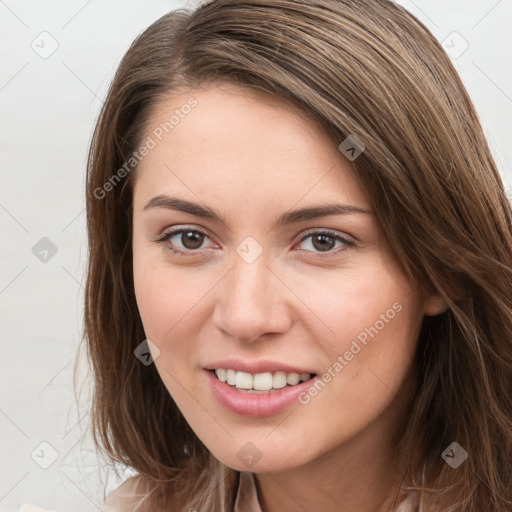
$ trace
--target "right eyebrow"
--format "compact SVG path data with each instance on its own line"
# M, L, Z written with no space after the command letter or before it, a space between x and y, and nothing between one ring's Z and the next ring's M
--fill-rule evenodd
M187 213L219 222L225 224L226 223L222 216L217 212L209 207L200 205L200 204L174 197L161 194L150 199L143 209L144 210L152 208L163 208L181 211Z
M370 210L353 205L341 204L328 204L326 205L313 206L285 212L278 217L275 224L278 226L282 226L332 215L363 214L374 214ZM228 225L220 213L210 207L175 197L164 195L158 195L149 200L142 210L153 208L166 208L180 211Z

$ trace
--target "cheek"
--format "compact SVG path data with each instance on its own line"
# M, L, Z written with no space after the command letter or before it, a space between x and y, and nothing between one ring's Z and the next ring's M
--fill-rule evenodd
M134 283L137 303L146 337L152 341L159 349L158 357L155 358L155 365L168 391L184 413L188 413L189 402L187 393L183 394L183 386L193 393L194 381L189 378L193 370L195 345L194 337L189 329L189 320L192 316L193 306L198 300L190 290L194 290L194 284L182 278L182 273L168 268L163 268L162 264L150 264L134 257Z
M173 303L175 295L174 293L169 293L169 287L162 275L155 269L145 265L134 262L134 284L137 304L144 328L147 337L159 345L163 339L165 334L172 326L172 317L175 315L177 303Z
M199 276L192 271L186 271L171 268L160 260L141 252L134 251L134 284L137 304L147 336L160 344L172 337L172 332L176 329L180 329L187 324L187 319L193 310L194 304L199 301L202 291Z
M370 340L387 338L391 335L396 338L409 338L408 326L414 326L420 314L418 298L409 282L396 272L392 273L383 267L375 264L341 273L333 277L332 273L327 280L300 280L300 276L294 276L295 290L316 315L317 323L328 327L330 332L327 336L320 337L315 336L316 341L332 354L350 349L352 341L357 340L362 346L369 345ZM319 331L311 322L307 328Z
M353 412L358 411L359 420L372 417L376 411L382 411L400 387L410 368L415 351L417 338L423 316L421 310L421 299L409 282L397 272L390 273L383 270L379 272L368 273L339 281L338 286L330 287L330 294L318 294L314 299L322 318L331 330L331 334L320 343L327 358L323 374L319 376L326 386L319 385L320 392L312 391L312 395L304 397L304 401L313 404L320 410L328 411L335 418L340 414L355 419Z
M207 325L207 316L212 313L205 308L207 294L219 279L213 273L197 268L173 267L160 260L151 261L151 255L138 254L134 251L134 282L136 298L146 337L152 341L159 349L159 356L156 360L156 365L162 378L173 396L179 391L169 374L179 379L179 383L187 381L193 387L195 382L189 381L193 371L197 370L197 356L200 330Z

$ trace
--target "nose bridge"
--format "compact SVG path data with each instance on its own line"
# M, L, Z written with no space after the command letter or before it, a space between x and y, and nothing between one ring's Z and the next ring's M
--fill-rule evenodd
M271 292L269 288L272 272L270 271L268 259L262 255L253 262L248 262L240 258L235 258L235 262L232 269L230 278L232 289L236 292L232 295L239 301L259 307L263 307L270 302L271 296ZM265 291L270 292L265 295Z
M251 341L266 333L283 331L289 327L289 317L285 307L284 287L273 273L266 255L262 254L252 261L236 254L231 269L225 277L216 306L216 311L214 316L217 327L228 333L233 337L242 341Z

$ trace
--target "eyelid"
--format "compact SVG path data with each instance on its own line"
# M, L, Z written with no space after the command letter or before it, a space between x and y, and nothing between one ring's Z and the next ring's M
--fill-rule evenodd
M213 238L205 228L189 225L178 225L163 231L162 234L153 242L164 242L176 235L182 232L191 231L199 233L204 236L212 240ZM197 250L196 253L201 250Z
M332 229L326 228L309 228L300 234L294 243L294 247L312 235L317 234L324 234L344 243L347 247L333 251L313 251L301 250L309 253L313 253L315 258L324 258L333 257L342 252L356 245L356 239L350 235L344 234ZM177 225L163 232L154 242L159 243L165 243L171 238L183 232L190 231L196 232L212 240L212 237L207 230L201 227L190 225ZM184 251L173 247L169 249L175 253L184 256L192 256L200 254L209 248Z
M339 232L339 231L327 228L309 228L301 234L298 240L300 242L309 236L313 234L326 234L335 237L341 238L348 243L355 244L357 239L354 237L343 232Z

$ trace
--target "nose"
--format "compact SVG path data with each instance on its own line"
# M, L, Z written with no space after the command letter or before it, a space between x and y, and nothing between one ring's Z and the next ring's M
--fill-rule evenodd
M217 287L218 291L218 297L213 317L214 325L227 335L241 342L252 343L266 334L284 333L290 328L292 321L290 309L287 303L287 297L293 296L284 283L268 265L267 259L261 256L255 261L249 264L241 258L236 257L234 265Z

